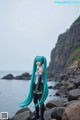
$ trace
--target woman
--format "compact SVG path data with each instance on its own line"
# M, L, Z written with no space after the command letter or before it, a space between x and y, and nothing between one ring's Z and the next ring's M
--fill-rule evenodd
M32 77L31 80L30 85L30 89L28 95L28 96L25 100L24 102L20 103L20 105L18 106L23 107L27 106L31 103L32 99L35 105L35 109L36 113L34 120L38 119L40 116L41 120L44 120L44 102L46 99L48 95L48 91L47 76L47 72L46 68L47 64L46 58L43 56L36 56L34 60L33 67ZM39 106L40 104L41 113L39 117L39 114Z

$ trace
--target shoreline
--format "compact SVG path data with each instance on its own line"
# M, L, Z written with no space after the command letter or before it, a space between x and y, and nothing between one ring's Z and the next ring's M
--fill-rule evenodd
M48 82L56 80L56 84L54 86L52 85L48 86L49 90L51 89L52 91L57 90L54 96L56 96L57 98L58 99L48 100L47 103L45 105L45 115L44 113L45 120L51 119L50 120L53 118L55 118L55 120L64 120L66 109L70 109L68 108L71 107L70 105L74 104L76 108L77 105L80 106L77 104L80 104L79 102L80 100L80 70L78 69L77 71L73 70L64 72L63 73L59 73L55 75L56 74L50 73L50 75L48 77ZM24 111L24 107L23 109L20 109L9 119L13 120L11 119L16 120L18 119L23 120L21 119L25 120L26 117L26 120L31 119L31 117L35 115L35 113L34 115L35 111L32 112L27 106ZM57 114L57 111L61 111L60 115L58 112ZM61 97L60 98L60 100L58 97L57 96ZM24 118L22 118L20 117L24 116ZM77 108L74 109L79 109ZM51 95L50 97L52 97ZM67 114L69 114L68 112Z

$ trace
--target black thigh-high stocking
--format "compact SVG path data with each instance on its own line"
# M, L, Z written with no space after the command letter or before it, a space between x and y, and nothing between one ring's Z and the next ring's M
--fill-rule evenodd
M44 120L44 103L41 105L40 106L41 113L40 116L41 120ZM37 95L39 96L39 101L41 98L42 94L39 94L41 95Z
M41 114L41 120L45 119L44 118L44 102L41 106L40 104Z
M38 100L38 95L35 93L34 92L34 96L33 100L34 104L37 104ZM36 116L34 117L39 118L39 106L38 106L36 107L35 108Z

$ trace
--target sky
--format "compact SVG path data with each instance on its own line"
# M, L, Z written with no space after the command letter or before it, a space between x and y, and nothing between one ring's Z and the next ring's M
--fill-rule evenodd
M70 26L77 18L80 14L80 4L60 4L54 3L54 0L0 0L0 70L7 71L31 71L32 69L33 63L35 56L41 55L46 57L47 61L47 67L49 64L50 60L51 50L54 48L58 38L59 34L60 34L66 31Z

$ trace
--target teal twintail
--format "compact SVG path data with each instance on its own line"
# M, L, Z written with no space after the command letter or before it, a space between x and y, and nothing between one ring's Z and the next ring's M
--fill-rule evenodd
M47 65L47 61L45 57L43 56L36 56L34 60L33 67L31 80L30 85L29 92L27 97L23 102L19 104L19 107L23 107L22 108L29 105L31 102L33 98L33 87L35 80L35 74L37 67L36 63L38 60L42 63L40 64L43 64L44 68L42 69L44 69L43 78L43 91L42 96L40 100L35 106L36 107L42 104L43 104L46 99L48 95L48 90L47 77L47 70L46 69Z

